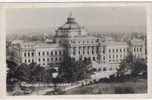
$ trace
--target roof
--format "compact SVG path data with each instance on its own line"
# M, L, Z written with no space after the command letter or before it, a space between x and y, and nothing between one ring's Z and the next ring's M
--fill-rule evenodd
M144 40L140 39L132 39L131 42L132 45L142 45L144 42Z
M62 46L60 44L56 43L48 43L50 44L46 43L40 43L38 44L37 44L33 47L38 48L58 48L58 47L62 48Z
M70 17L67 18L67 20L64 25L60 26L56 31L56 36L65 36L66 37L71 36L75 36L80 35L82 28L75 20L75 18L74 18L70 16Z
M123 42L111 41L106 41L104 44L108 46L127 46L128 45L127 42Z

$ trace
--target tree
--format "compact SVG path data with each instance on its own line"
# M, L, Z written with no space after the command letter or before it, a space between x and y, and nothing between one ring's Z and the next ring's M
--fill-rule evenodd
M117 76L119 76L119 77L124 75L127 69L127 64L124 59L120 64L119 68L117 70Z
M135 58L132 53L128 53L130 54L123 60L122 61L120 64L119 68L117 70L117 74L118 76L122 76L125 75L126 72L130 71L130 75L132 75L136 76L141 73L147 73L147 66L143 59Z
M18 66L17 70L15 72L16 77L15 75L15 77L20 81L29 81L30 76L30 72L29 68L27 64L20 64L22 65Z
M135 63L133 64L132 71L132 75L136 76L140 74L142 75L146 73L147 75L147 66L145 62L143 61L145 60L140 59L136 59Z
M76 60L67 56L65 56L64 61L62 65L59 69L59 75L61 76L60 79L65 82L72 82L88 78L91 73L90 74L90 69L89 67L90 61L86 59L83 61L74 61Z
M125 75L126 72L128 72L128 69L129 71L134 63L134 59L135 59L132 53L130 51L128 55L128 56L120 62L119 68L117 70L117 75L119 76L121 76Z

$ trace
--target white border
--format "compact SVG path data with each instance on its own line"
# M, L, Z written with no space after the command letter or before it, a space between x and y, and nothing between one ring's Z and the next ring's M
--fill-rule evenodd
M150 3L124 3L126 2L120 3L98 3L100 2L94 3L96 2L92 3L88 2L89 3L63 3L59 2L61 3L2 3L0 6L0 14L1 18L0 22L1 24L0 29L1 29L0 38L0 58L1 56L0 65L0 96L4 99L11 99L9 100L19 99L19 100L24 98L29 99L35 99L33 98L40 99L62 99L92 99L111 98L118 98L122 97L129 98L134 98L138 97L139 98L143 98L147 97L147 98L151 97L152 91L152 87L151 89L152 84L151 79L152 81L151 72L152 72L151 65L152 57L151 59L152 54L151 50L152 46L151 47L152 42L151 37L152 33L152 4ZM6 86L5 82L6 78L6 65L5 61L6 57L5 56L6 52L5 43L5 21L5 12L7 9L8 8L34 8L57 7L126 7L124 6L137 7L145 7L145 8L147 12L147 39L148 57L148 94L110 94L92 95L70 95L46 96L7 96L6 93Z

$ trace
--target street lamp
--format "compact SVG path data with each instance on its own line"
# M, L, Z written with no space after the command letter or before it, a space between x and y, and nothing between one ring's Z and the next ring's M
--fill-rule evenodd
M56 79L58 75L58 72L53 72L52 75L54 87L54 92L56 92Z

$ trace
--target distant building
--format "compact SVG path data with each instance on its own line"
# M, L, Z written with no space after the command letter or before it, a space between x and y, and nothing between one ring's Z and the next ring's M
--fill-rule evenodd
M101 70L105 71L108 70L116 70L116 68L118 68L120 62L127 56L129 51L131 51L135 57L140 58L145 58L145 42L142 40L134 39L129 42L130 43L122 42L117 42L112 40L112 38L105 37L101 38L96 36L88 35L84 28L79 25L72 16L68 17L66 23L60 27L56 30L56 35L55 35L53 40L49 40L49 39L44 42L24 42L24 41L17 43L13 44L13 48L14 56L13 54L14 59L13 60L17 63L19 64L24 63L29 64L33 62L45 67L49 66L50 64L59 65L63 62L64 58L63 58L65 53L66 54L70 57L75 59L76 60L83 60L86 58L91 60L100 64Z

